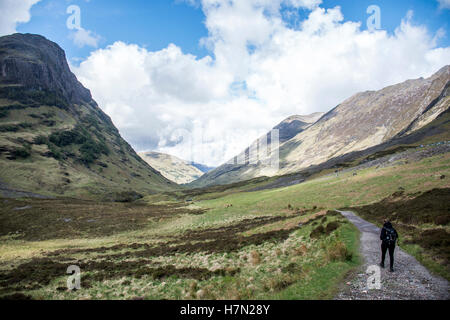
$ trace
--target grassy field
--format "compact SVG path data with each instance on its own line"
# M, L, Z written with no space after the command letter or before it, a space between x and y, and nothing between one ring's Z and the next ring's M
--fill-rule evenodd
M27 199L19 200L1 199L3 204L0 210L0 296L31 297L35 299L325 299L333 297L338 283L346 273L359 264L358 249L359 232L333 209L376 204L400 190L409 198L415 198L427 190L449 188L450 154L443 154L414 162L399 162L383 168L373 167L358 171L356 176L352 172L319 176L304 183L284 188L246 192L247 187L240 185L233 189L192 194L188 190L170 194L151 195L133 203L126 204L67 199L49 200ZM67 267L73 264L81 266L81 290L68 291L66 287ZM440 228L448 232L448 225L435 225L435 221L430 221L420 228ZM449 267L442 265L443 261L436 261L442 271ZM187 194L192 201L179 201ZM369 215L367 219L378 219Z

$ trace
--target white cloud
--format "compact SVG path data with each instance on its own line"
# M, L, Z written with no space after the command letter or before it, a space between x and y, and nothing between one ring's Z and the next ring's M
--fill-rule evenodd
M442 10L442 8L445 9L450 9L450 0L438 0L439 4L439 6Z
M19 23L25 23L29 21L31 17L30 14L30 8L41 0L19 0L21 1L13 0L0 0L0 10L1 14L0 25L0 36L5 35L11 34L16 32L16 28Z
M322 0L287 0L286 2L292 5L293 7L298 8L303 7L309 9L313 9L320 5L322 2Z
M98 47L98 43L101 37L97 35L92 32L92 31L81 28L80 28L76 30L75 30L70 33L70 37L74 42L75 45L81 48L85 46Z
M94 52L74 70L79 78L92 92L94 97L105 112L109 114L126 139L138 150L155 149L189 160L215 165L222 163L244 149L247 145L286 117L295 114L307 114L317 111L327 111L358 91L373 90L411 78L428 76L450 62L450 48L435 48L437 35L429 34L426 28L412 24L412 18L409 13L392 35L382 30L373 32L363 31L359 23L345 21L339 7L326 10L316 6L321 1L264 0L232 1L228 0L202 0L201 5L206 17L205 24L209 32L208 38L200 40L215 54L201 59L183 52L173 43L163 50L152 52L133 44L119 42ZM313 8L308 17L294 30L283 21L280 9L282 2L300 7ZM178 138L185 132L193 133L194 138L202 135L203 144L195 143L193 148Z

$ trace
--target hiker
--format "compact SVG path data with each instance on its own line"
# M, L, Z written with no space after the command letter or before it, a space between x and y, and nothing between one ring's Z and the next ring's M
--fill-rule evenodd
M382 240L381 248L382 252L382 260L380 265L383 269L386 266L384 265L385 259L386 251L389 250L390 262L390 272L394 272L393 266L394 262L394 253L396 241L398 240L398 236L397 232L393 227L390 221L385 220L380 236L380 240Z

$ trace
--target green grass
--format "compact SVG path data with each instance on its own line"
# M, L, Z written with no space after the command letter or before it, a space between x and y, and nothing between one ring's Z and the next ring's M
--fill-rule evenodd
M272 295L267 296L268 299L295 300L307 300L328 299L332 299L337 292L338 287L346 274L357 267L361 263L361 258L359 254L359 232L355 226L349 224L342 227L339 233L339 237L346 245L349 251L353 253L353 260L344 262L340 261L327 264L324 266L311 265L310 268L314 270L311 278L307 281L300 281L294 284L282 291Z
M401 248L414 257L431 272L441 276L450 281L450 272L448 266L442 264L435 261L430 255L426 254L427 252L417 244L401 244Z
M38 193L43 195L98 199L104 199L106 195L117 192L133 190L143 194L173 190L177 186L156 173L141 159L137 156L128 144L122 139L112 123L94 112L91 105L70 106L77 109L77 113L51 105L37 104L29 105L6 99L0 99L0 109L3 116L0 117L0 144L2 148L0 155L0 180L11 188Z
M295 208L311 208L315 206L319 208L328 209L360 205L378 201L390 195L401 187L405 189L405 193L410 193L448 186L448 181L439 179L439 174L450 175L450 153L422 160L417 163L403 164L379 169L371 168L359 171L357 176L353 176L351 172L342 174L338 178L333 175L325 176L293 186L283 188L253 192L246 192L232 193L219 198L204 200L200 197L194 199L196 204L211 209L204 217L198 217L212 222L217 219L238 216L253 215L276 214L285 210L289 204ZM227 208L228 203L233 206Z
M31 262L36 273L28 281L26 275L20 283L25 289L20 291L37 299L127 299L139 296L148 299L259 299L265 297L266 292L275 293L286 285L300 281L305 277L314 279L321 274L314 273L313 266L324 266L334 263L328 255L334 244L343 242L352 255L356 254L355 247L347 239L357 238L357 233L343 217L329 216L326 222L318 221L326 225L333 221L340 221L340 227L328 235L324 235L317 239L310 239L309 234L318 225L308 224L298 229L287 219L285 224L268 224L269 228L252 228L245 237L263 235L268 232L287 229L286 238L268 237L266 241L247 245L231 251L203 252L181 252L174 255L144 255L147 260L143 265L150 267L162 266L163 270L169 267L215 270L219 269L228 272L237 271L236 275L216 275L203 279L197 279L174 274L158 279L144 272L142 277L137 277L138 269L132 271L131 275L123 274L120 266L123 261L127 265L140 259L133 256L139 253L139 246L133 250L131 245L137 241L155 245L165 245L166 240L161 236L182 235L173 226L164 230L164 224L150 222L147 228L136 231L125 231L110 236L98 234L90 241L75 241L59 239L50 239L42 241L25 241L11 235L4 236L1 251L3 266L0 271L7 272L15 267L18 272L26 272L26 267L20 264ZM76 292L64 291L66 277L62 268L53 272L42 259L58 249L77 250L72 253L59 253L55 256L50 255L51 263L73 264L67 261L76 261L81 265L84 288ZM88 261L99 263L105 259L115 267L107 272L119 272L117 277L110 273L103 273L103 268L83 271ZM48 285L37 289L32 288L31 282L34 277L51 280ZM89 253L88 248L95 249L118 244L124 245L119 248ZM169 218L170 223L182 224L186 213L180 217ZM217 239L217 235L213 235L197 243L206 243ZM221 226L225 227L233 223L239 223L239 218L232 221L223 221ZM347 268L335 270L334 277L343 275ZM100 274L107 277L101 281L91 280ZM78 212L87 211L78 205L72 209ZM90 233L84 232L81 237L93 237ZM105 217L105 224L111 223L111 217ZM306 221L312 216L308 214L301 218ZM256 254L259 259L252 263L252 257ZM15 285L10 285L7 291L13 289ZM236 229L235 233L238 237L240 229ZM333 259L342 259L339 254ZM121 254L131 255L122 258ZM152 235L159 240L152 240ZM76 220L84 219L82 215ZM185 243L180 239L180 244Z
M406 193L448 187L448 180L438 178L442 174L449 176L449 155L445 154L409 164L400 163L384 168L370 168L359 171L357 176L349 174L321 176L301 184L279 189L245 192L245 184L219 191L199 193L193 196L193 202L179 202L186 194L184 189L175 193L153 194L132 204L92 203L77 203L71 199L40 202L55 209L41 208L38 200L25 200L7 205L1 218L25 218L29 223L17 224L1 223L6 228L1 236L0 257L0 273L27 271L25 263L31 263L36 270L45 270L40 275L37 271L35 277L50 277L51 282L39 288L32 288L33 279L25 275L19 284L26 289L16 289L37 299L129 299L135 297L150 299L331 299L343 277L361 262L358 254L359 234L356 228L341 217L332 215L298 227L299 222L303 223L319 214L325 214L328 209L375 203L403 187ZM81 264L83 289L75 292L64 291L66 277L65 270L51 269L43 258L50 258L52 263L71 264L75 261ZM309 234L321 224L325 227L332 221L339 221L339 228L327 235L312 239ZM53 236L47 239L27 238L27 229L36 238L41 233L35 224L52 224ZM185 274L181 271L155 278L155 268L166 270L188 268ZM3 287L0 281L0 295L14 291L14 286ZM58 217L71 218L77 223L55 222ZM31 205L30 213L11 209ZM40 213L40 220L28 219L33 212ZM204 278L193 276L189 270L195 273L208 272ZM98 219L97 225L89 224L88 218ZM112 266L97 265L105 260ZM167 253L172 248L179 248L177 252ZM416 247L414 255L418 256L420 252ZM210 274L218 270L223 274ZM96 279L101 275L105 275L105 279ZM198 209L208 209L203 214ZM124 229L124 219L128 224Z

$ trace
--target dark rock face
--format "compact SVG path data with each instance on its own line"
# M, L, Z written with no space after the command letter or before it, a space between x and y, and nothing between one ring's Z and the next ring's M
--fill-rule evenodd
M85 102L90 102L92 98L89 90L83 87L70 70L66 60L64 51L56 44L39 35L17 33L9 36L0 37L0 84L18 84L28 88L42 90L42 89L60 93L68 102L79 104Z
M279 130L279 139L280 143L284 142L292 138L310 125L310 123L303 122L298 120L294 120L289 122L284 121L282 122L278 125L273 128ZM270 143L271 139L270 140L271 135L268 133L267 135L268 143Z

